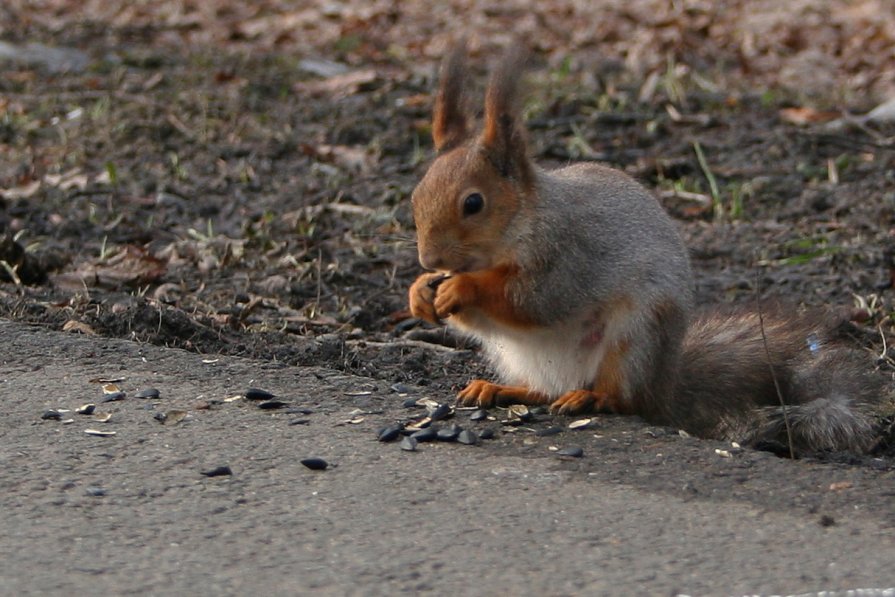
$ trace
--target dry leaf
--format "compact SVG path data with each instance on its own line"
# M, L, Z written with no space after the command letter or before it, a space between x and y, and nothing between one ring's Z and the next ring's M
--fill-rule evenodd
M95 331L88 325L82 322L74 320L69 320L63 325L62 330L66 332L73 332L84 333L82 334L93 336L97 335Z
M809 124L829 122L841 117L841 112L835 111L821 111L805 107L800 107L796 108L785 108L780 110L779 115L782 121L797 125L804 126Z
M333 76L323 80L295 83L295 91L316 95L330 95L336 97L345 97L361 91L372 89L379 79L375 70L371 69L363 69Z

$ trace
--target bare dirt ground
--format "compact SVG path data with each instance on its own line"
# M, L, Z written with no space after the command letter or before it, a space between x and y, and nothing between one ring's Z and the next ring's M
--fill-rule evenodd
M630 173L656 192L677 219L691 249L700 303L746 303L760 299L849 313L855 320L847 332L881 376L893 380L893 276L895 272L895 127L890 116L870 120L862 116L895 96L895 5L891 2L723 2L536 3L412 2L93 2L12 0L0 6L0 157L0 317L56 330L180 348L204 355L240 356L271 364L321 367L385 384L408 383L443 401L473 375L488 374L473 348L442 330L419 325L406 310L406 289L418 273L408 197L431 156L428 124L435 67L448 41L464 32L473 51L474 79L481 85L487 66L516 34L530 40L534 50L525 109L535 157L547 165L583 159L603 161ZM871 456L818 455L814 460L890 483L895 460L891 421L882 420L880 448ZM781 467L751 467L742 474L764 487L794 483L826 492L829 485L804 461ZM623 479L637 469L636 459L605 457L603 465ZM500 444L508 457L534 449L509 435ZM608 418L609 426L639 424Z

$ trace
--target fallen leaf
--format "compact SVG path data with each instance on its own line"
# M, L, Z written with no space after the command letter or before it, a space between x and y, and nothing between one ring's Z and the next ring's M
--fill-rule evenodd
M371 69L361 69L333 76L323 80L297 82L294 87L297 92L315 95L330 95L336 97L344 97L373 88L379 79L375 70Z
M801 126L809 125L807 124L830 122L842 116L841 112L835 111L821 111L806 107L800 107L796 108L785 108L780 110L779 114L782 121Z
M86 335L93 336L97 335L95 331L88 325L82 322L74 320L69 320L63 325L62 330L66 332L73 332L82 333Z

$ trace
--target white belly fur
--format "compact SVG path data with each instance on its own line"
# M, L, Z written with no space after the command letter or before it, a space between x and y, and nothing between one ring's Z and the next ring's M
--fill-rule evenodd
M461 325L455 327L480 340L487 356L503 382L507 384L525 386L534 391L546 394L552 400L571 390L593 388L607 347L624 332L617 324L601 330L602 323L594 321L593 317L581 317L550 328L517 329L502 325L490 320L476 320L474 327ZM587 339L597 331L603 338L598 343Z

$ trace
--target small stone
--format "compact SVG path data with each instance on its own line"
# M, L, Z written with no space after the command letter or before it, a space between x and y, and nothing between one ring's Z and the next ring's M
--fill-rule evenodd
M578 447L569 447L558 450L556 453L559 456L575 458L582 457L584 453L582 448Z
M433 441L437 439L437 435L438 429L433 427L426 427L428 428L421 429L413 433L410 437L414 439L419 442L424 442Z
M53 410L46 410L41 416L41 420L61 420L63 415L59 411Z
M144 399L158 399L160 396L160 391L155 388L147 388L137 392L134 396L135 398Z
M248 400L269 400L274 399L275 395L265 390L257 388L250 388L245 391L244 397Z
M302 465L312 470L323 470L327 469L329 465L326 461L321 458L315 457L307 458L300 461Z
M484 409L476 409L471 413L469 417L471 421L479 421L487 419L489 413Z
M479 439L477 435L472 431L467 429L462 430L457 437L457 442L466 445L476 445Z
M418 443L418 440L411 436L408 436L403 438L400 444L400 448L405 451L416 451Z
M378 441L383 442L389 442L393 441L398 438L403 428L403 427L396 425L390 425L392 426L385 427L379 430L377 434Z
M229 476L233 474L229 466L224 465L205 471L201 471L201 474L208 477Z

